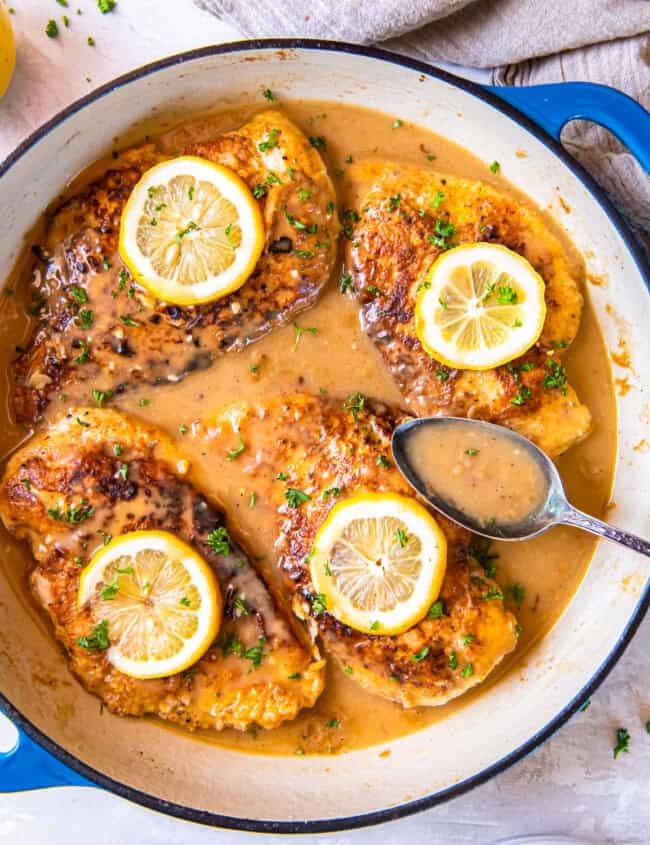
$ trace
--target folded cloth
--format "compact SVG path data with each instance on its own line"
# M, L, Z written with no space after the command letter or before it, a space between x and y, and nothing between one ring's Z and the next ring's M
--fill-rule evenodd
M382 42L383 47L430 62L442 61L467 66L493 68L493 82L498 85L522 85L571 80L602 82L621 89L650 109L650 0L484 0L311 0L307 6L300 0L195 0L196 4L222 18L249 37L286 36L329 38L365 43ZM576 121L568 126L562 138L567 147L609 191L650 252L650 178L627 151L603 128Z

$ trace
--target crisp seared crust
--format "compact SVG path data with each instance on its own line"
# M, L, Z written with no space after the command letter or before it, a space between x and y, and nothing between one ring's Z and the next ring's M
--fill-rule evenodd
M569 384L545 388L552 367L577 334L583 303L579 285L571 273L561 244L549 231L541 216L486 184L397 165L372 163L357 166L354 176L373 186L361 200L360 219L347 225L346 267L352 277L350 292L360 303L364 329L376 344L412 411L418 415L466 415L506 425L533 439L553 457L588 435L592 417ZM449 240L455 244L483 241L502 244L526 257L546 282L547 319L538 344L522 357L505 366L481 372L447 369L426 353L416 336L414 314L417 287L442 249L427 239L435 234L436 219L453 223L457 233ZM524 396L524 404L516 404L519 396Z
M15 362L15 406L18 420L33 421L39 418L53 397L69 385L87 383L120 392L141 381L152 385L177 380L194 371L208 368L216 357L243 348L313 304L330 275L336 257L339 223L334 209L335 195L323 162L300 130L278 111L264 111L240 129L179 150L231 167L258 195L266 232L265 249L251 277L241 288L220 300L198 306L182 307L164 304L133 284L118 254L118 241L121 213L130 193L143 172L164 158L151 144L125 152L116 160L115 167L60 207L51 218L45 241L35 250L40 257L34 272L34 310L41 318L27 350ZM285 211L317 230L309 232L290 224ZM85 309L93 312L93 324L86 327L78 314ZM265 152L258 147L271 137L278 143ZM298 189L310 195L301 201Z
M189 480L187 462L168 438L156 429L108 409L81 409L59 421L12 457L0 485L0 514L8 531L29 541L37 564L29 577L36 600L47 610L68 656L72 670L87 689L100 697L113 712L123 715L155 714L190 728L247 727L255 723L268 729L296 716L301 709L313 705L324 685L324 667L316 652L310 653L298 640L290 624L237 542L232 540L228 556L214 553L206 543L209 532L225 524L222 512L196 489ZM224 600L224 620L218 640L188 672L157 680L135 680L115 670L102 652L91 653L78 645L77 638L88 635L96 621L89 606L76 607L80 571L75 556L87 562L108 535L154 528L170 531L194 546L213 568L218 578ZM95 512L77 524L52 517L53 508L65 514L84 500ZM244 650L263 646L260 666L231 649L237 641ZM243 596L251 612L244 615L234 603L236 596ZM120 443L121 455L115 456L115 445Z
M365 401L363 409L353 411L341 400L294 394L250 405L239 403L223 409L209 425L211 448L221 455L236 431L245 439L248 448L239 459L243 469L272 500L278 525L277 555L298 614L312 620L325 648L348 672L351 678L373 692L407 706L443 704L483 680L516 644L516 620L499 598L486 599L487 594L500 593L498 585L486 575L477 558L484 559L471 535L437 515L449 543L447 570L441 593L446 615L438 619L428 618L399 636L376 636L359 633L336 621L328 612L315 614L312 607L313 588L306 559L318 529L337 500L335 495L322 496L324 491L338 486L342 498L368 491L389 491L412 497L413 492L391 461L387 467L377 457L390 457L390 435L403 416L382 404ZM290 508L284 495L286 487L297 488L312 497L297 508ZM466 646L462 642L468 632L476 638ZM289 476L282 482L275 480L280 471ZM466 664L472 664L473 674L463 673ZM412 657L428 648L421 661Z

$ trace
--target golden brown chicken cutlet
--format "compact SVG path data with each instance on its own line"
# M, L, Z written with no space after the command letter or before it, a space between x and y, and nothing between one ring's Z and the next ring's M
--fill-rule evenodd
M468 533L437 515L448 541L447 569L437 607L411 629L397 636L369 635L343 625L318 604L310 578L308 558L316 532L338 500L365 492L391 492L413 497L412 490L392 462L390 444L393 429L404 416L382 404L373 403L358 394L343 400L297 393L252 404L236 403L221 411L207 423L209 448L220 455L236 435L246 442L241 468L276 514L278 538L274 549L297 615L310 620L324 647L340 664L350 677L372 692L407 706L442 705L482 681L517 644L517 620L504 606L502 590L493 579L493 569L482 546Z
M528 437L554 457L588 435L592 417L567 381L561 358L578 331L583 302L579 286L571 272L563 248L539 214L484 183L394 164L369 163L357 166L353 176L372 186L361 200L359 211L349 210L346 219L345 288L359 301L364 329L376 345L411 411L419 416L436 415L470 416L506 425ZM478 372L445 367L425 352L416 334L414 316L417 289L431 264L447 247L479 241L501 244L524 256L544 279L547 317L539 342L523 356L501 367Z
M164 434L147 425L107 409L82 409L61 418L12 457L0 485L0 515L9 532L28 541L36 562L29 579L35 599L48 613L75 675L87 689L100 697L112 712L122 715L156 715L189 728L272 727L295 717L302 708L312 706L323 688L325 668L316 651L305 647L237 540L228 531L222 511L191 484L188 463ZM148 680L134 679L113 668L104 651L87 648L94 621L90 606L76 606L81 569L108 538L132 531L153 529L169 531L192 545L214 569L224 601L224 620L217 640L189 671L163 678ZM216 529L220 534L219 553L207 540Z
M41 417L50 401L63 390L81 405L91 400L91 388L120 393L141 382L154 385L177 381L190 373L208 368L218 356L242 349L313 304L330 275L336 257L339 225L335 209L335 194L321 158L300 130L279 111L263 111L237 130L197 143L188 143L176 153L196 155L231 168L245 181L260 205L265 227L265 248L253 272L242 287L220 300L200 305L183 307L159 301L134 283L117 253L121 213L133 187L147 169L167 157L151 144L121 153L106 173L53 211L43 242L34 248L37 258L33 274L33 301L30 307L39 320L29 344L14 363L16 418L31 423Z

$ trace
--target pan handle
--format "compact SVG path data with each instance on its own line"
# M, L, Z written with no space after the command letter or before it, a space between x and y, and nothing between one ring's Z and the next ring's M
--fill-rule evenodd
M598 84L582 82L563 83L516 87L500 86L485 86L488 90L526 115L558 141L564 124L574 119L582 119L594 122L610 130L629 150L636 158L644 169L650 173L650 115L638 102L615 88Z
M25 731L16 726L18 736L17 741L13 748L7 752L0 752L0 793L12 793L58 786L96 786L64 764L29 737Z

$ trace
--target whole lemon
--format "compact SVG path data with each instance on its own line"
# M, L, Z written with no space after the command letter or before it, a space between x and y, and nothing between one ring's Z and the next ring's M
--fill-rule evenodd
M0 98L4 95L10 83L15 65L15 46L13 32L10 19L10 15L0 0Z

